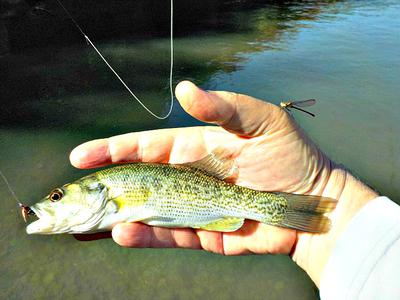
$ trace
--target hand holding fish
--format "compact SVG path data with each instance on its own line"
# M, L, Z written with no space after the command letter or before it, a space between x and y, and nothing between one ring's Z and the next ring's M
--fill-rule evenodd
M140 223L120 223L113 228L112 235L117 244L127 247L177 247L201 249L228 255L252 253L290 253L295 261L305 269L318 286L321 273L334 243L354 214L367 202L377 196L374 192L331 161L317 147L286 112L277 106L243 95L226 92L205 92L189 82L181 82L176 89L176 95L182 106L190 115L202 121L218 125L214 126L168 129L132 133L88 142L79 146L72 151L70 159L73 165L79 168L93 168L115 163L134 162L160 162L173 164L191 162L202 158L213 149L222 148L234 159L237 167L237 175L233 180L235 184L257 190L316 195L330 197L339 200L336 210L331 216L333 223L332 229L326 234L303 233L291 229L275 227L247 219L241 228L233 232L216 232L199 229L180 228L174 229L153 227Z

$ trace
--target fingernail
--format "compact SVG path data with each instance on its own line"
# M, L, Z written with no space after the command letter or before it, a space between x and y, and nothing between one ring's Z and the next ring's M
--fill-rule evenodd
M192 95L196 93L202 92L206 92L193 83L189 81L182 81L176 86L175 93L178 98L183 98L183 97Z

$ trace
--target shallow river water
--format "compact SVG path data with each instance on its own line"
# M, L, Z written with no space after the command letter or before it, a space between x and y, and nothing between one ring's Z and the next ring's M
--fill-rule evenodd
M248 94L278 104L281 100L317 98L317 105L309 109L316 114L316 119L294 111L295 118L323 150L381 193L400 203L400 98L399 93L400 79L400 4L396 1L327 1L277 2L257 1L251 6L238 1L224 1L225 5L210 8L210 15L189 9L189 1L177 1L177 25L185 10L197 17L186 19L177 31L175 43L176 69L173 83L188 78L206 89L227 90ZM28 236L18 209L4 183L0 181L0 299L9 299L285 299L318 299L318 291L306 274L286 256L259 256L225 257L199 251L167 249L122 249L110 239L88 242L78 242L71 236ZM56 17L63 16L66 25L53 33L62 36L63 27L71 37L71 44L62 39L47 37L33 45L23 44L23 38L29 39L29 25L26 35L17 36L17 29L9 27L10 53L0 57L0 167L21 200L27 204L33 204L55 187L85 175L88 171L75 170L69 163L68 154L75 146L87 140L140 130L181 126L200 125L177 105L168 121L158 121L148 115L126 92L56 7L52 7ZM108 19L107 30L124 32L120 35L100 34L87 24L99 48L127 81L130 87L156 112L165 112L168 107L168 80L169 52L168 29L155 27L146 35L146 27L137 26L132 33L124 27L124 13L120 18ZM153 1L137 1L142 4L136 15L161 13L166 21L160 24L168 26L168 0L159 11L148 7ZM43 16L30 18L39 26ZM91 24L102 23L102 18L91 18ZM79 20L84 28L85 12L81 12ZM139 17L136 23L153 21ZM8 26L16 26L15 19L7 22Z

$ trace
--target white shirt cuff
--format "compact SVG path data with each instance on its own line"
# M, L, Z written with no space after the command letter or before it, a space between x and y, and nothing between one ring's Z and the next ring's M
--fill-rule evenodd
M367 204L355 215L342 235L337 242L322 275L320 290L320 295L322 300L335 299L400 299L400 284L398 280L400 272L400 207L386 197L378 197Z

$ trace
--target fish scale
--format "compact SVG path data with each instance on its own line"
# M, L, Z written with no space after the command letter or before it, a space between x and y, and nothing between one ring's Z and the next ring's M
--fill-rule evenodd
M137 164L124 165L113 168L112 172L105 170L97 173L98 179L111 189L125 190L125 198L127 202L134 203L138 200L142 203L158 212L160 216L176 219L185 219L193 222L206 221L216 217L220 218L226 216L255 219L259 221L267 219L272 224L280 221L287 207L287 201L278 195L264 192L259 192L222 181L205 173L200 170L192 168L165 164L148 164L141 163ZM148 195L140 199L135 195Z

